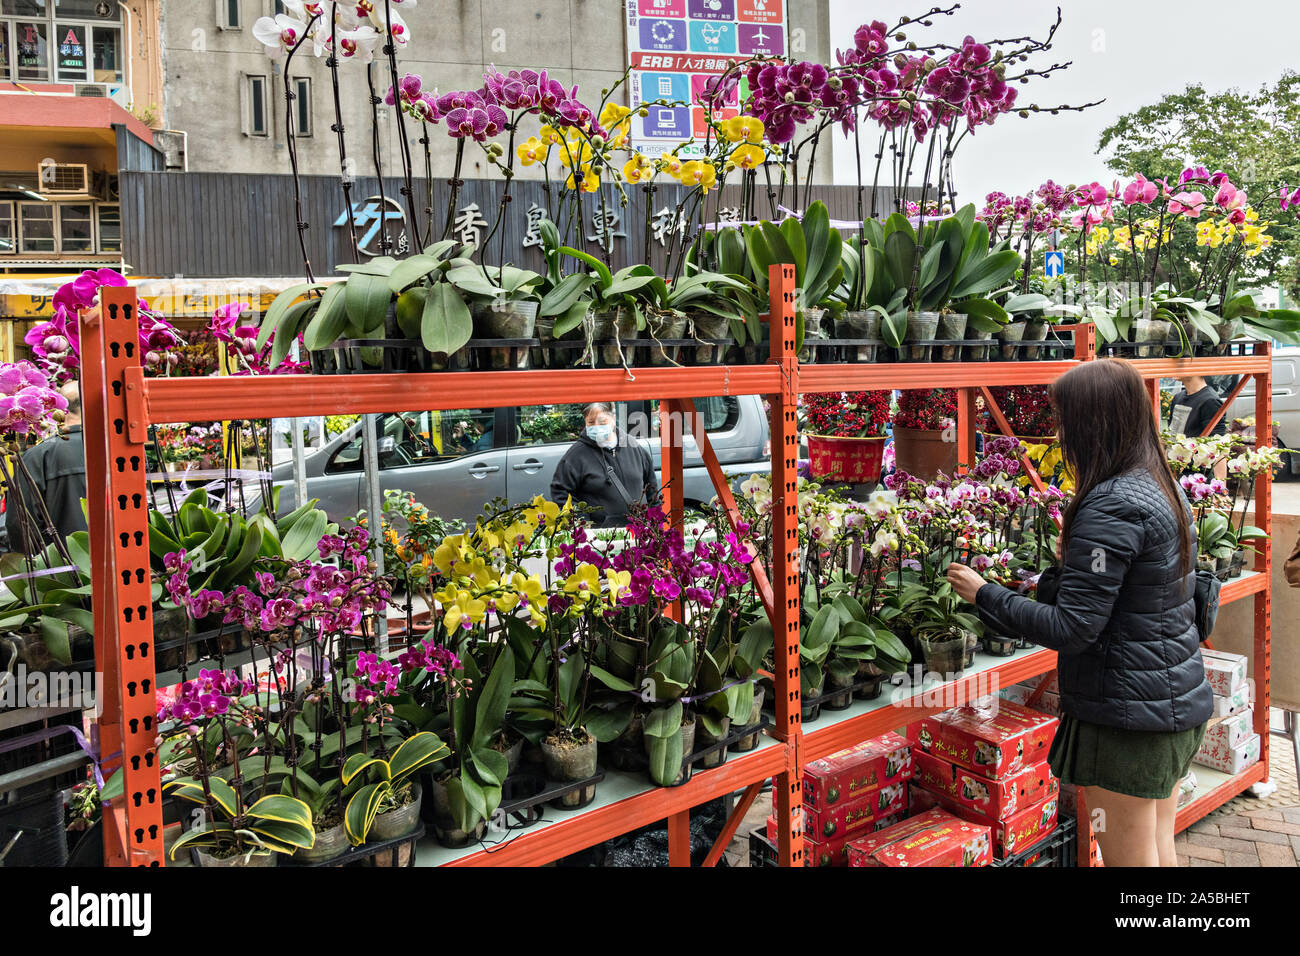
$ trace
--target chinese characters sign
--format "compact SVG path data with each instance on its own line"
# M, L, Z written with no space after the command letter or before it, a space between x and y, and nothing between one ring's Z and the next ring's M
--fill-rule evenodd
M651 156L673 151L683 140L704 138L706 112L700 103L707 78L723 73L732 63L758 55L785 56L787 51L786 0L626 0L627 41L632 71L630 76L631 106L646 104L650 115L633 119L632 146ZM738 99L735 95L716 117L726 118L737 113ZM700 155L699 148L678 149L683 158ZM653 105L658 99L691 104L679 106Z

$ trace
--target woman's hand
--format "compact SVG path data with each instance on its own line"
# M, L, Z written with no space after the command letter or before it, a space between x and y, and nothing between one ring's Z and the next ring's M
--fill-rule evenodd
M980 574L964 564L954 562L949 565L947 572L947 579L957 594L964 600L971 604L975 603L976 594L981 587L988 583Z

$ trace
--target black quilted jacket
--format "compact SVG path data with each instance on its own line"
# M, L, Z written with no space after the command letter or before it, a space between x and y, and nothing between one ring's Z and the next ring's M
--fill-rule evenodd
M1021 637L1058 652L1058 673L1062 711L1082 721L1134 730L1176 732L1200 726L1208 720L1213 710L1212 691L1205 677L1194 618L1194 573L1178 574L1178 533L1191 534L1190 508L1177 521L1154 478L1139 469L1109 478L1088 494L1074 517L1055 605L1040 604L993 583L978 589L976 601L982 622L997 632Z

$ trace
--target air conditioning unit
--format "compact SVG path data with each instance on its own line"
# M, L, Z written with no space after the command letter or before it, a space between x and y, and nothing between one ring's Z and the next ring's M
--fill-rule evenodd
M42 163L38 167L38 191L45 195L89 195L91 185L89 167L85 164Z
M79 97L92 97L105 98L108 94L104 86L96 84L78 84L74 86L74 94Z

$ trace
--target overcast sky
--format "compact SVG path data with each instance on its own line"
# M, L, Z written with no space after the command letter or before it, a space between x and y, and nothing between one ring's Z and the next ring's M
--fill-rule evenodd
M1097 153L1098 133L1121 115L1199 81L1210 91L1236 87L1249 90L1277 79L1286 67L1300 67L1295 44L1300 32L1300 4L1291 0L1060 0L1063 22L1046 63L1074 61L1070 69L1022 88L1019 100L1045 106L1088 102L1105 98L1106 102L1085 112L1021 119L1013 114L967 138L957 153L955 175L959 200L980 202L990 190L1023 194L1050 177L1061 184L1111 179ZM969 33L979 39L1045 34L1055 16L1056 4L1042 0L966 0L954 16L938 18L925 35L953 44ZM850 46L855 28L865 20L880 19L892 26L900 17L949 3L933 0L908 3L897 0L830 0L832 48ZM855 180L852 141L837 135L835 161L837 183L850 184Z

